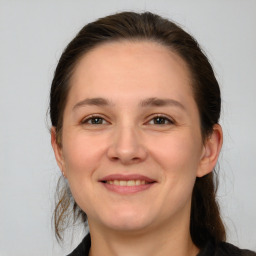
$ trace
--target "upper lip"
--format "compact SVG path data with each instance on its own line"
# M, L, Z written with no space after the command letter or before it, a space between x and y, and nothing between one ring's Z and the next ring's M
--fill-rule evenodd
M99 180L101 182L111 181L116 180L128 181L129 180L141 180L145 181L149 183L156 182L156 180L154 180L146 176L137 174L123 175L125 174L111 174L113 175L109 175L104 177Z

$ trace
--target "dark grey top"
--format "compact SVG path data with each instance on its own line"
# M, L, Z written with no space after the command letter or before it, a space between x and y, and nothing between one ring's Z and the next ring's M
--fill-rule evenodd
M209 241L206 246L202 249L200 251L198 255L196 256L256 256L256 253L248 250L244 250L240 249L233 245L225 242L223 242L216 244L210 241ZM91 242L90 235L88 234L73 252L68 255L69 256L88 256L91 244Z

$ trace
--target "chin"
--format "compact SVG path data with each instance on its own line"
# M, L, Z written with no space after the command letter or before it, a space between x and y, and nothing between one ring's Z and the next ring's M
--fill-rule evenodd
M123 232L121 231L128 232L137 232L145 230L145 229L149 226L144 223L135 223L129 221L125 222L112 223L107 227L113 230Z
M142 216L138 213L130 214L132 213L115 213L113 219L113 215L109 216L109 218L105 218L108 216L104 216L104 220L102 220L103 225L104 225L111 229L119 231L139 231L144 229L148 227L152 221L147 218L145 217L147 216Z

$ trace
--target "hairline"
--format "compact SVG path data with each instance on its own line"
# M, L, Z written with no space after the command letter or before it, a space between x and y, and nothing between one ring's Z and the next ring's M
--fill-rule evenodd
M56 129L57 137L59 137L60 145L62 140L62 129L64 117L64 113L66 108L70 90L72 85L72 81L76 68L85 56L91 52L99 47L104 45L120 43L125 42L131 43L150 42L157 45L162 46L167 49L170 53L174 54L180 58L185 65L186 70L187 68L188 80L189 84L192 90L192 95L199 113L201 130L201 135L204 142L205 138L203 133L202 126L201 115L197 101L196 97L195 84L197 82L188 61L179 53L179 51L172 46L165 43L163 39L155 38L154 36L150 37L142 36L127 36L127 38L123 37L116 37L106 39L96 43L92 46L86 48L80 52L75 60L71 65L72 65L68 74L67 73L66 87L66 91L64 103L61 109L59 122L57 124ZM60 136L57 134L60 133Z

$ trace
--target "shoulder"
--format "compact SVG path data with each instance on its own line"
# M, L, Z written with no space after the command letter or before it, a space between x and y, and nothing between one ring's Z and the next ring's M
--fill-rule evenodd
M91 246L91 241L90 234L87 234L80 244L69 254L66 256L87 256L89 255L89 251Z
M256 256L256 253L252 251L243 249L241 249L229 243L221 242L223 243L220 243L217 249L217 250L219 254L224 256L228 255L241 256Z
M256 253L252 251L243 249L239 249L239 248L229 243L223 242L216 244L212 242L208 242L206 246L202 249L198 255L199 256L256 256ZM91 245L91 241L90 234L89 234L85 236L85 237L79 245L68 255L66 256L88 256Z
M212 242L208 242L206 246L202 249L198 255L199 256L242 256L256 256L256 253L249 250L241 249L229 243L223 242L218 243L216 244Z

